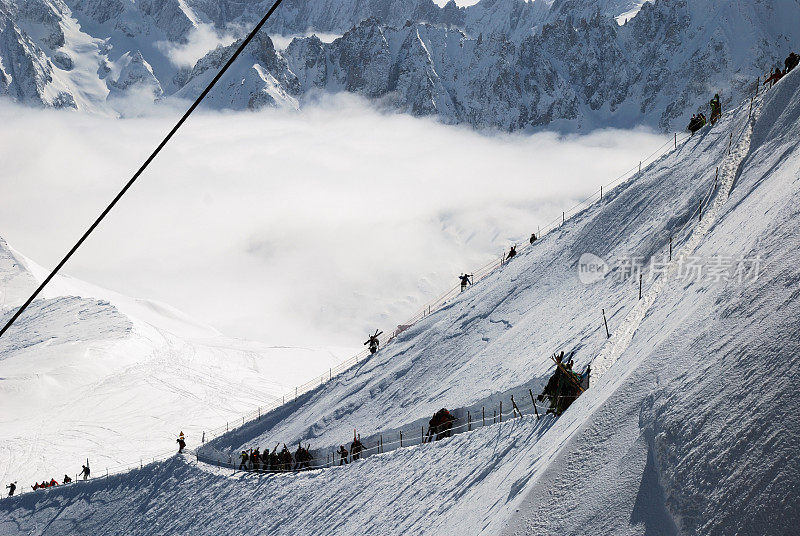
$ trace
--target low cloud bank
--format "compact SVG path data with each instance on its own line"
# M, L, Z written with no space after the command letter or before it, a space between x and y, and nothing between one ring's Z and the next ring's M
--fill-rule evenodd
M123 293L165 301L231 335L262 340L272 344L358 346L370 329L391 329L424 303L455 283L458 273L479 266L629 168L664 142L665 137L645 131L606 130L569 138L553 134L487 136L428 120L377 112L355 97L343 95L325 100L299 113L269 110L257 113L206 113L193 116L68 266L67 273ZM172 115L119 120L62 112L41 111L1 105L0 154L5 167L0 193L0 234L28 257L52 267L151 151L177 118Z

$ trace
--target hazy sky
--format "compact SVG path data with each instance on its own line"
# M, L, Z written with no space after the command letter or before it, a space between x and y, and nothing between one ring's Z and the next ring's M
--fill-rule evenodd
M481 135L466 128L443 126L432 120L377 112L352 96L338 96L301 112L206 113L192 118L66 268L67 273L126 294L165 301L231 335L262 340L270 344L359 346L371 328L391 329L420 306L454 284L459 273L481 265L629 167L662 143L665 138L642 131L600 131L587 136L562 138L554 134L520 135ZM139 165L177 118L175 109L156 117L118 120L65 112L33 110L0 105L0 159L4 163L0 190L0 234L25 255L48 267L54 265Z

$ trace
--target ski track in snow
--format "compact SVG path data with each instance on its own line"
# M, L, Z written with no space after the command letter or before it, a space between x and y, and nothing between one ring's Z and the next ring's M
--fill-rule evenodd
M678 251L669 264L665 273L655 280L649 289L642 294L642 298L625 317L594 362L592 383L593 387L603 374L609 370L628 347L635 334L651 307L670 280L678 274L678 269L694 252L717 221L723 207L727 201L741 165L749 152L754 122L757 118L761 101L753 112L753 116L746 124L743 134L736 145L727 156L720 167L720 179L714 203L710 210L704 211L702 219L694 229L689 239Z

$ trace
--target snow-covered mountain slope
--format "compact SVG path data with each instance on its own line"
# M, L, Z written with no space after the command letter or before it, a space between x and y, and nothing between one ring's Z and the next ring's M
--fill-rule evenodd
M76 472L88 456L97 469L132 463L171 451L180 429L197 442L206 428L218 426L285 393L288 389L347 357L344 351L273 347L228 339L164 304L132 299L65 277L58 277L45 291L45 298L36 301L0 341L0 480L30 482ZM0 240L0 322L4 323L46 273Z
M579 19L564 3L554 4L561 16L548 21L536 35L518 41L502 33L469 34L439 26L418 23L390 28L377 19L367 20L328 45L312 37L294 41L285 52L291 69L299 78L304 90L321 87L329 91L349 91L390 102L403 111L418 115L435 115L447 122L512 130L550 125L573 130L644 123L664 131L682 130L692 114L717 91L729 105L752 91L759 76L800 43L792 28L800 24L800 3L781 4L780 10L768 3L748 3L734 6L729 2L700 2L684 1L647 3L629 23L620 27L612 17L597 14Z
M610 193L451 303L403 333L379 353L290 405L212 442L202 453L306 440L317 453L348 440L356 427L371 446L373 431L394 439L400 427L418 428L437 408L473 409L539 389L551 370L547 356L557 350L574 350L578 369L592 360L602 374L561 418L529 416L432 444L403 448L345 466L299 474L267 475L234 474L178 457L112 478L1 501L0 533L235 534L454 534L790 534L800 520L797 502L799 463L794 451L800 439L798 377L798 204L800 197L800 73L794 72L756 102L754 122L749 122L747 105L726 116ZM579 279L579 260L584 253L599 255L614 267L601 278ZM642 300L638 300L638 278L613 259L636 259L664 274L653 279L644 271ZM606 340L600 309L605 309L613 336ZM667 262L671 235L675 262ZM705 199L702 221L697 207Z
M444 122L512 130L550 126L569 131L644 124L666 131L685 128L688 118L718 91L726 104L738 102L779 59L800 48L800 39L793 30L800 25L800 2L731 2L727 0L592 0L484 0L464 8L451 3L440 8L430 0L403 1L391 0L328 0L313 2L287 0L278 8L264 33L302 35L315 31L343 35L329 44L312 37L297 37L285 53L276 52L268 35L259 36L206 105L217 108L297 107L303 96L321 91L353 91L405 112L440 117ZM176 60L176 50L213 48L228 33L240 36L265 12L267 1L231 2L224 0L162 0L150 2L79 0L30 0L30 4L1 0L0 21L4 28L0 48L0 91L18 101L107 112L125 108L113 102L128 93L151 100L166 96L194 98L234 50L234 45L215 48L191 67Z
M300 85L294 73L290 71L284 59L276 50L270 37L264 33L259 33L253 40L247 49L207 96L205 104L216 108L241 109L258 109L266 106L297 109L299 105ZM186 76L186 83L175 95L181 98L196 99L240 44L240 39L228 47L219 47L201 59Z

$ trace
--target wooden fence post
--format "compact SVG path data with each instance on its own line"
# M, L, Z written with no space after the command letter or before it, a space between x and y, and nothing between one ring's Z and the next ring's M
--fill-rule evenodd
M499 406L499 422L502 423L502 401L500 401Z
M482 426L486 427L485 426L485 407L482 407Z
M532 395L532 391L529 387L529 392L537 419L538 420L540 419L533 394Z
M676 150L677 148L677 133L675 133L674 138L674 146Z
M639 298L637 299L641 300L642 298L642 275L640 272L639 277Z
M421 443L425 443L424 426L425 425L421 426Z
M514 400L513 395L511 395L511 399L512 405L516 414L517 412L519 415L519 417L522 417L523 415L516 404Z
M469 410L468 413L468 431L471 431L471 416Z
M603 196L603 187L601 184L600 189L600 200L602 200Z
M607 334L607 338L610 338L610 334L608 328L606 317L604 310L603 308L602 310L603 318L606 332Z
M702 221L702 201L701 199L699 206L699 221Z
M402 430L399 431L400 439L400 446L402 449L403 445L403 439Z
M672 236L670 233L669 242L669 261L673 260L672 259L672 248L673 250L672 243Z
M729 142L729 146L728 155L732 154L731 153L732 141L732 136L733 132L730 133Z

